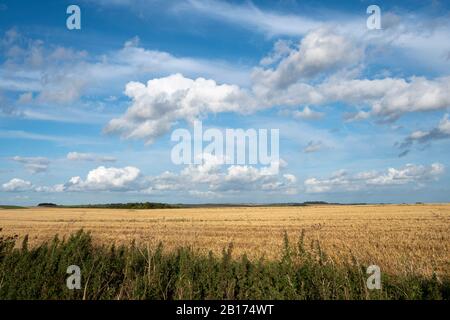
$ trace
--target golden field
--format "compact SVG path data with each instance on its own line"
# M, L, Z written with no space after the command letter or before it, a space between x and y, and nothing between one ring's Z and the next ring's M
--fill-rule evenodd
M140 210L105 209L32 208L26 209L0 209L0 225L3 234L18 234L21 238L28 233L30 245L36 245L52 238L56 235L65 236L82 228L92 233L95 242L106 244L129 244L133 239L141 245L154 244L162 241L167 249L171 249L183 245L190 245L203 252L213 251L218 254L232 241L236 257L245 253L251 258L257 258L263 256L268 259L279 257L283 244L283 238L285 230L293 243L297 242L301 231L305 230L306 245L318 239L322 249L338 264L350 259L355 259L362 264L378 264L383 271L395 274L410 273L429 275L434 271L440 274L450 275L450 204L424 205L384 205L279 207L238 207Z

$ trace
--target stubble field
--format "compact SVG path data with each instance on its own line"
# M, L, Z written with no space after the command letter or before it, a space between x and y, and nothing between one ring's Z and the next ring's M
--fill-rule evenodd
M245 253L252 259L263 257L267 259L279 258L282 251L285 231L292 243L296 243L303 229L305 231L305 244L317 251L317 241L324 252L337 263L351 261L366 265L373 264L380 266L381 270L393 274L417 274L429 276L435 271L439 275L450 275L450 204L435 205L424 205L304 206L292 207L243 207L141 210L99 209L34 208L13 210L7 209L0 210L0 225L3 234L10 235L17 234L21 238L29 234L29 244L33 246L52 239L55 235L66 236L80 229L91 232L94 242L101 244L129 244L132 240L141 245L155 245L161 241L167 250L186 245L194 247L197 251L220 253L229 243L233 243L233 256L239 256Z

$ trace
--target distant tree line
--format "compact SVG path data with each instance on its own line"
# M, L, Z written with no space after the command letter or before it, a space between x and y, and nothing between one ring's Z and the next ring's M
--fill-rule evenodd
M176 208L177 206L164 203L145 202L143 203L122 203L100 204L74 205L59 205L52 203L42 203L38 204L38 207L47 207L70 208L97 208L120 209L157 209L172 208Z
M38 207L47 207L70 208L95 208L118 209L155 209L178 208L199 208L222 207L260 207L297 206L303 206L326 205L364 205L367 203L331 203L323 201L305 201L307 202L277 203L254 204L244 203L215 203L193 204L172 204L153 202L116 203L104 204L71 205L59 205L52 203L42 203L38 204Z

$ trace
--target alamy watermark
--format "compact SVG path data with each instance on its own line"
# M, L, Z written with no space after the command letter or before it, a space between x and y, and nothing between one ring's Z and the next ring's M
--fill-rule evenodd
M66 273L71 275L66 279L66 285L68 289L72 290L77 289L81 289L81 270L79 266L75 265L70 265L67 269Z
M77 5L69 5L66 10L66 13L71 15L67 18L66 23L66 25L67 29L72 30L80 30L81 28L81 10L79 6Z
M203 163L203 155L206 154L214 155L217 159L223 159L224 164L233 165L272 165L279 162L279 129L232 129L228 128L223 131L216 128L209 128L203 131L203 125L201 121L195 121L193 127L193 133L186 129L177 129L172 132L171 141L178 142L172 149L171 154L171 159L174 164L184 164L188 165L195 164L199 165Z
M367 28L370 30L378 30L382 28L381 25L381 10L379 6L377 5L371 5L366 9L367 14L370 14L366 22Z
M371 265L367 268L366 273L370 275L366 281L366 285L369 290L373 290L375 289L380 290L381 288L381 271L379 266L375 265Z

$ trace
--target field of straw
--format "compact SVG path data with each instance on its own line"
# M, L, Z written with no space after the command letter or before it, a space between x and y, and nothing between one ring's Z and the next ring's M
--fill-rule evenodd
M365 265L374 264L380 266L382 271L394 274L403 274L410 273L430 275L435 271L439 274L450 275L450 204L434 205L419 205L314 206L296 207L244 207L138 210L100 209L68 209L54 208L0 209L0 226L4 235L29 235L29 244L33 246L53 238L55 234L66 236L80 229L91 232L95 242L102 244L129 244L133 239L139 244L155 244L161 241L168 250L180 246L190 245L201 252L212 251L219 254L229 243L233 243L233 254L238 257L245 252L251 259L263 257L270 259L279 257L283 244L283 238L286 231L291 243L296 243L303 229L305 233L306 244L319 241L322 250L338 263L353 260Z

